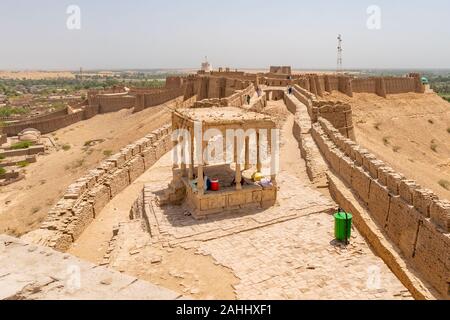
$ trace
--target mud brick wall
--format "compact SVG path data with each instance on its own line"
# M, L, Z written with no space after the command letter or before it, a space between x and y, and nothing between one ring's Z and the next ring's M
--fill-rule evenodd
M350 77L343 76L339 76L338 79L338 91L347 95L351 97L353 97L353 93L352 82Z
M23 130L29 128L33 128L38 130L44 134L52 132L70 125L83 120L84 115L82 111L74 113L43 120L29 121L22 123L7 125L3 127L3 132L10 136L15 136L19 134Z
M313 101L313 106L312 111L313 115L312 119L315 120L320 118L320 117L325 119L332 123L333 126L342 134L346 137L356 141L354 130L352 116L352 110L350 105L339 102L329 101Z
M324 75L324 87L327 92L337 91L339 87L338 84L338 77L336 76L328 75Z
M83 118L85 120L89 119L97 115L100 111L100 107L98 106L86 106L83 110L84 115Z
M302 88L298 85L293 87L293 93L296 98L306 106L309 115L313 123L317 121L319 117L323 117L332 123L343 134L350 139L355 140L355 136L352 117L352 110L350 105L337 101L318 100L314 94ZM289 109L289 102L287 102L288 107Z
M2 133L0 133L0 147L3 143L4 145L7 141L7 135Z
M75 240L79 237L90 223L99 216L100 212L110 200L127 187L155 163L158 159L172 148L171 135L171 125L166 125L132 144L128 145L119 152L99 164L95 169L91 170L84 176L76 181L68 187L65 194L49 212L47 217L39 229L27 234L22 237L34 243L44 245L63 252L67 251Z
M264 78L262 82L268 86L283 86L283 87L294 84L293 83L292 80L288 80L287 77L285 79L271 78Z
M0 156L2 156L6 158L8 157L25 156L29 156L34 155L45 152L45 146L43 145L35 145L33 146L28 147L30 148L16 149L11 149L5 150L0 152Z
M360 92L371 93L376 93L376 82L375 78L370 78L368 79L353 79L352 82L352 86L353 92L362 93Z
M69 114L68 108L66 106L66 108L43 115L34 117L28 120L30 121L34 121L38 120L41 121L51 119Z
M289 75L292 73L291 67L289 66L271 66L270 69L270 73L278 74Z
M374 220L392 242L396 245L403 255L420 274L422 278L428 281L440 294L449 300L450 260L450 201L441 200L430 190L424 189L415 182L406 178L400 173L396 172L384 162L378 159L367 150L361 147L353 141L345 137L326 119L319 118L318 122L312 125L312 135L323 155L335 173L341 178L368 209Z
M386 83L385 78L381 77L372 77L374 78L360 79L353 79L352 82L352 88L353 92L362 93L371 93L376 94L382 97L386 97L387 92L386 91Z
M148 94L145 94L144 99L144 104L145 108L151 107L155 106L160 105L176 98L184 95L184 90L186 90L182 87L178 87L180 88L168 89L170 90L164 90L160 92Z
M256 99L252 105L248 109L249 111L256 112L260 113L263 112L267 105L267 96L264 94L261 95L261 96Z
M225 102L225 106L229 106L240 107L245 104L246 104L246 98L249 94L252 97L255 93L255 88L253 84L249 83L247 83L247 85L243 90L239 90L232 95L226 98L225 97L226 104Z
M98 97L98 101L100 108L100 113L105 113L116 112L125 108L133 108L135 105L135 98L134 96L124 95L115 96L105 95L101 95Z
M313 101L317 101L316 97L310 92L306 89L302 88L300 85L295 85L293 88L293 93L295 97L307 107L309 116L312 118L312 115Z
M253 84L246 84L249 85L242 90L235 90L232 95L225 98L212 98L200 100L195 102L193 108L208 108L218 106L224 106L241 107L247 103L246 98L249 94L252 98L255 93L255 88Z
M180 88L183 86L184 82L184 78L179 76L166 77L165 88L171 88L169 89L176 88Z
M386 94L395 94L413 92L424 93L425 89L421 82L421 76L418 74L411 74L406 77L381 77L363 78L359 78L351 79L351 88L352 92L363 93L373 93L386 98ZM345 92L340 89L338 90L345 93Z
M401 77L388 77L390 78L385 78L386 86L386 90L387 94L396 94L401 93L416 92L416 80L413 78L407 77L409 78Z

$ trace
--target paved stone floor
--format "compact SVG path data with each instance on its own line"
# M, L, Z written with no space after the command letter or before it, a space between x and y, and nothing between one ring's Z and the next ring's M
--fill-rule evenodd
M199 252L212 255L219 263L230 268L241 281L235 288L238 299L383 299L410 298L410 294L389 270L382 260L374 255L356 231L351 244L347 249L333 243L333 223L328 214L318 213L255 230L232 235L226 238L209 241L200 245Z

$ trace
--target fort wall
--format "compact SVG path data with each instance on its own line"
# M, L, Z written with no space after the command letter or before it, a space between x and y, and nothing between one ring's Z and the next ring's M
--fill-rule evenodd
M21 123L10 124L3 127L3 132L10 136L14 136L19 134L23 130L29 128L33 128L38 130L44 134L52 132L70 125L79 121L83 120L83 111L79 111L74 113L41 120L21 122Z
M325 75L319 77L319 81L324 83L324 91L331 92L335 90L343 93L349 96L353 96L353 92L358 93L372 93L384 97L388 94L396 94L412 92L421 93L425 93L425 88L421 82L420 75L412 73L405 77L382 77L360 78L352 78L348 76L338 75L339 76ZM315 94L317 94L313 88L307 89Z

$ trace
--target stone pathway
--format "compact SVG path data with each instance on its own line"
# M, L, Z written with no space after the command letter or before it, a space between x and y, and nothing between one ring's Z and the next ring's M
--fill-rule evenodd
M221 264L230 268L241 281L235 288L238 299L400 299L411 298L409 293L390 271L380 258L374 255L359 234L355 231L351 245L345 248L333 242L333 225L331 217L322 212L248 232L239 233L220 239L209 241L199 246L199 253L211 255Z

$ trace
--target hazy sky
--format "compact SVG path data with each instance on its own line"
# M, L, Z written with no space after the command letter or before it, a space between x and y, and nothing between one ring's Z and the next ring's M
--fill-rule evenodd
M370 0L327 0L277 0L208 0L131 0L125 1L109 0L0 0L1 43L0 48L0 69L66 69L75 70L82 66L86 69L141 68L198 68L206 54L214 67L227 66L235 68L266 68L270 65L291 65L296 68L336 68L337 33L342 33L344 40L344 68L431 68L450 67L450 1L446 0ZM69 30L65 24L69 16L66 12L68 5L78 5L81 10L81 30ZM381 8L381 30L371 30L366 26L369 15L366 11L371 4Z

